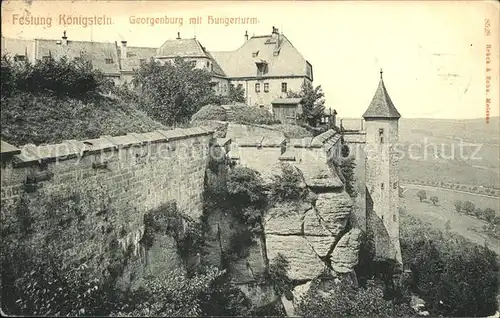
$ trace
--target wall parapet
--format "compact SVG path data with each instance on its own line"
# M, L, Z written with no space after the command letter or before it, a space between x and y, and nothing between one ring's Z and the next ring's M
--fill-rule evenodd
M130 133L126 135L116 136L110 136L104 135L99 138L80 141L78 140L66 140L59 144L45 145L37 146L33 144L24 145L14 156L14 164L16 167L34 163L35 162L46 162L67 160L76 158L105 151L113 151L134 146L143 146L143 145L187 139L202 136L212 135L213 131L198 127L184 129L178 128L171 130L157 130L152 132L142 133ZM2 158L4 143L2 140ZM6 146L7 149L12 149ZM13 149L10 153L13 153Z

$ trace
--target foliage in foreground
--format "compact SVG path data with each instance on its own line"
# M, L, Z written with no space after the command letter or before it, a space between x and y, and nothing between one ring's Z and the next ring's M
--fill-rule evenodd
M464 238L452 233L444 233L435 229L403 211L400 215L401 243L403 258L403 263L411 267L414 277L413 291L426 301L426 306L432 315L455 316L486 316L491 315L498 309L497 298L499 290L499 266L497 256L490 249L472 243Z
M333 287L328 293L320 290L314 283L304 297L300 300L297 310L297 314L304 317L375 317L379 316L386 317L399 317L412 315L412 310L407 303L396 303L390 300L384 300L383 288L373 282L369 282L366 287L357 287L353 284L347 281L342 281Z

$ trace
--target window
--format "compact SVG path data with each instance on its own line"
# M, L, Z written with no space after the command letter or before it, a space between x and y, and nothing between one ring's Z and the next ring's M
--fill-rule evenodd
M394 182L393 187L393 189L397 189L398 188L397 183L398 182Z
M42 59L44 61L46 61L50 60L50 56L43 56Z
M383 191L384 187L384 183L381 183L381 188Z
M257 75L260 76L261 76L268 73L268 67L267 63L257 63Z
M113 59L111 58L106 58L105 61L106 64L112 64L113 63Z
M196 61L189 61L189 64L191 68L197 67L196 66Z
M240 89L244 88L243 87L243 85L241 84L237 84L237 88Z
M207 68L210 68L210 64L207 60Z
M394 214L393 216L393 220L395 223L397 219L396 218L396 214Z
M379 132L380 143L384 143L384 134L383 136L384 132L384 130L385 129L381 128L380 127Z
M288 83L284 82L282 83L281 84L281 92L286 93L287 91L287 84Z
M19 62L25 61L26 60L26 56L22 55L18 55L14 56L14 61Z
M256 83L255 86L255 92L259 93L260 91L260 83Z
M269 92L269 83L264 83L264 92L267 92L265 93Z

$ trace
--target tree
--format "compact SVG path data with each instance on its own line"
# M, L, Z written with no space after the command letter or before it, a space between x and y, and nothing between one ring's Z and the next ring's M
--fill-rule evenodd
M473 202L469 201L464 201L466 202L463 202L462 210L465 211L466 214L472 214L474 212L475 208L475 206Z
M432 196L431 195L430 200L435 206L437 204L439 200L437 196Z
M453 204L457 212L460 213L462 211L463 205L462 201L458 200L456 202L455 200Z
M239 86L230 85L229 91L228 98L230 102L235 102L244 103L245 101L245 92L242 86L237 85Z
M426 191L424 190L419 190L416 195L419 199L421 203L423 200L427 198L426 193Z
M483 211L479 208L475 208L474 213L474 215L478 218L482 219L483 217Z
M188 121L192 115L198 111L202 106L209 104L217 100L211 79L211 75L205 70L195 68L192 64L179 57L172 64L168 63L164 65L153 60L142 65L134 78L134 85L141 87L141 91L139 95L139 105L150 117L167 125L171 125Z
M490 208L485 208L483 212L484 218L486 221L492 223L495 217L495 212L494 210Z
M325 96L320 85L315 88L313 86L309 81L305 81L302 86L300 93L290 91L287 93L287 97L292 98L297 97L302 98L301 104L302 106L302 113L301 117L311 126L316 127L321 120L324 113L325 105L324 107L325 101L324 96Z

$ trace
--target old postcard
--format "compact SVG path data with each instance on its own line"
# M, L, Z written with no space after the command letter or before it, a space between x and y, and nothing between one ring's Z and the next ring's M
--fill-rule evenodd
M11 316L139 316L408 317L426 316L467 317L499 317L500 287L500 95L500 3L496 1L67 1L2 1L1 74L1 314Z

